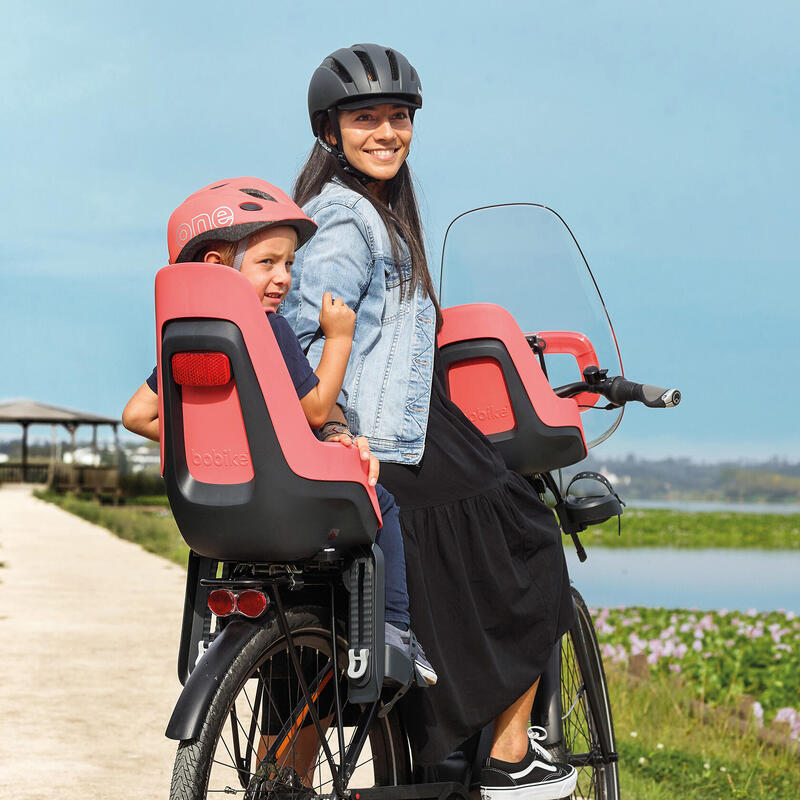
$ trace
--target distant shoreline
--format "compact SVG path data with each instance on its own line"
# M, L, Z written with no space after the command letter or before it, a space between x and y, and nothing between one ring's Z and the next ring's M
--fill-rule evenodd
M795 503L745 502L738 503L730 502L652 499L632 499L626 502L626 508L633 509L650 509L680 511L692 513L702 513L725 512L748 514L765 514L800 515L800 504Z

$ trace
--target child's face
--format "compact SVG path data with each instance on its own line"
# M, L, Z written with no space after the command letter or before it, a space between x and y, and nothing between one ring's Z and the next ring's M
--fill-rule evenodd
M291 268L294 262L297 237L294 228L287 226L272 227L250 237L241 267L241 273L253 286L263 307L275 311L283 300L291 287Z

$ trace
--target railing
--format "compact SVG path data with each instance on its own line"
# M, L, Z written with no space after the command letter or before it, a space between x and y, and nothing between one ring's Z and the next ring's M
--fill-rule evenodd
M22 463L18 462L2 462L0 465L0 482L5 483L18 483L22 482L35 483L48 483L50 474L50 465L47 463L43 463L28 464L23 467Z
M59 463L53 466L48 463L27 464L24 468L21 462L2 462L0 466L0 483L37 483L48 484L58 491L75 491L106 495L119 494L119 475L117 466L89 466Z
M97 494L117 494L119 489L119 475L117 466L102 466L98 467L58 463L55 467L51 483L52 487L58 491L74 491L91 492Z

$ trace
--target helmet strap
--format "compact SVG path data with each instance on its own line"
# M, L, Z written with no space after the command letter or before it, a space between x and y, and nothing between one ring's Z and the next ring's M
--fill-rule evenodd
M352 176L366 187L367 183L375 183L375 178L367 175L351 165L344 154L341 142L342 140L341 131L338 120L338 110L334 107L327 110L328 114L329 128L336 142L335 147L331 146L324 138L323 131L318 135L317 140L322 148L330 154L336 157L343 171Z
M241 270L243 259L248 245L249 237L247 236L238 241L237 249L232 267L236 270L240 272Z

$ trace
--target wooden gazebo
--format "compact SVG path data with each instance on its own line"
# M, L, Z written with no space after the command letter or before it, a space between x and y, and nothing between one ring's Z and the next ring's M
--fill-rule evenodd
M91 491L116 490L118 482L119 446L117 432L121 420L38 402L27 399L0 401L0 424L18 424L22 426L22 448L20 463L6 462L0 464L0 481L17 482L35 482L65 484L59 488L84 489ZM74 463L74 457L72 464L56 465L53 453L49 464L28 464L28 428L32 425L62 426L70 433L72 454L75 450L75 432L80 425L91 425L93 429L93 447L97 449L97 427L103 425L109 425L113 431L117 455L114 467L80 467Z

